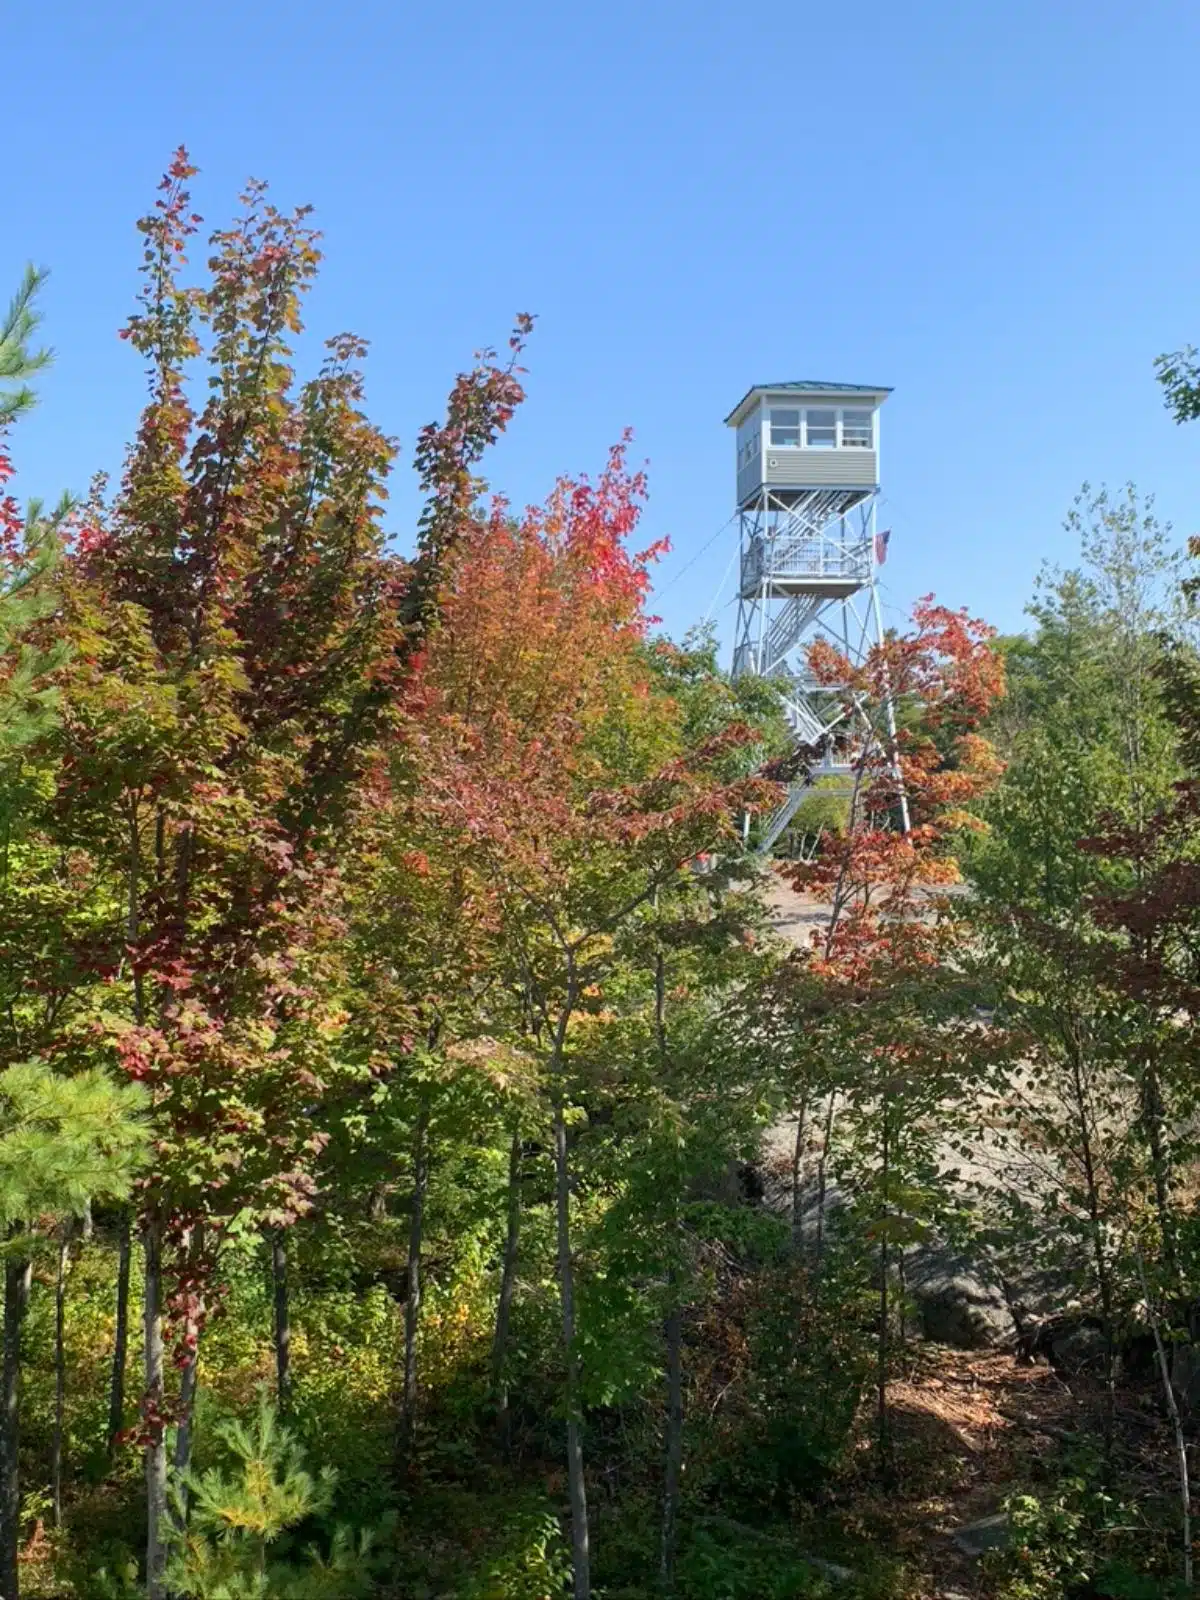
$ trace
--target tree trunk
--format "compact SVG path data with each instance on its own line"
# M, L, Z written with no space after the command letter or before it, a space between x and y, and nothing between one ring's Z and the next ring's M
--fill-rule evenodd
M1165 1117L1161 1084L1154 1063L1148 1060L1143 1066L1141 1077L1142 1120L1151 1159L1151 1169L1161 1236L1161 1259L1170 1296L1177 1297L1179 1288L1179 1273L1174 1224L1170 1200L1170 1164L1164 1135Z
M668 1309L665 1324L667 1402L660 1574L665 1593L673 1591L682 1467L683 1432L682 1308L680 1298L678 1262L672 1261L668 1270ZM666 995L666 955L659 942L655 958L655 1019L660 1069L665 1087L669 1062L665 1005ZM682 1244L682 1226L676 1189L672 1197L674 1245ZM656 912L659 904L659 892L655 888L653 902Z
M193 1438L193 1420L197 1385L199 1352L198 1343L190 1347L181 1371L180 1407L172 1462L179 1500L178 1511L180 1530L186 1524L188 1513L188 1492L186 1482L186 1474L189 1468ZM198 1337L193 1324L188 1330Z
M281 1227L271 1230L270 1241L273 1291L275 1360L277 1383L277 1403L281 1413L286 1413L290 1405L291 1395L290 1338L290 1309L287 1240L286 1230Z
M807 1094L801 1097L797 1115L797 1125L793 1153L791 1183L791 1222L793 1246L798 1252L802 1246L802 1199L803 1159L807 1133Z
M573 1271L570 1234L570 1183L567 1136L561 1083L555 1091L553 1126L556 1184L557 1262L567 1386L567 1458L572 1552L573 1600L590 1600L590 1554L578 1387L578 1359L575 1340L575 1317ZM566 1023L561 1019L555 1053L560 1058Z
M1171 1425L1176 1456L1178 1489L1181 1508L1181 1540L1185 1589L1190 1591L1193 1583L1193 1560L1192 1527L1187 1441L1174 1391L1155 1297L1151 1292L1140 1247L1135 1246L1137 1263L1144 1298L1150 1319L1165 1404Z
M815 1266L818 1276L822 1267L825 1242L828 1161L835 1115L836 1094L831 1093L826 1112L821 1154L818 1165L818 1179Z
M878 1442L881 1479L886 1487L890 1487L892 1475L887 1385L889 1358L889 1289L890 1255L888 1238L890 1167L890 1107L885 1093L882 1108L881 1150L881 1174L882 1194L879 1260L880 1264L879 1317L877 1376Z
M666 985L665 955L660 945L656 952L655 961L655 1025L660 1065L665 1067L667 1054L666 1024L665 1013ZM653 906L657 912L659 900L657 887L653 896Z
M402 1448L406 1458L410 1449L415 1421L417 1398L416 1346L421 1298L421 1258L424 1212L428 1178L428 1142L429 1108L428 1098L422 1098L414 1135L411 1208L407 1264L408 1274L405 1314L405 1335L401 1433Z
M514 1294L519 1250L522 1203L521 1185L522 1145L520 1129L518 1124L513 1130L510 1143L507 1194L507 1226L501 1278L495 1322L491 1361L493 1398L496 1407L498 1432L502 1446L508 1445L508 1391L505 1373L512 1299Z
M162 1310L161 1233L158 1218L147 1218L143 1231L145 1257L144 1348L145 1378L144 1419L148 1435L145 1451L145 1475L147 1503L146 1587L147 1600L163 1600L164 1588L167 1463L163 1411L165 1397Z
M125 1379L128 1343L128 1321L132 1233L130 1212L124 1209L120 1219L118 1241L118 1262L114 1343L111 1377L107 1449L110 1463L115 1453L118 1439L124 1428Z
M181 1520L187 1521L187 1493L184 1482L190 1463L193 1435L193 1418L198 1377L199 1345L204 1316L204 1304L202 1296L198 1302L189 1306L184 1323L184 1358L180 1373L180 1399L173 1457L173 1466L179 1488ZM195 1269L203 1257L203 1229L199 1225L187 1231L188 1270L196 1281Z
M51 1484L52 1520L55 1530L62 1527L62 1483L65 1406L65 1290L67 1269L69 1260L69 1236L65 1223L60 1234L57 1268L55 1298L55 1414L51 1453Z
M684 1416L682 1354L682 1309L677 1300L677 1275L672 1269L669 1287L673 1300L666 1318L667 1404L661 1562L661 1577L664 1590L669 1593L673 1590L682 1468Z
M5 1265L4 1341L3 1364L3 1416L0 1428L0 1592L5 1600L19 1600L20 1483L19 1470L21 1361L22 1329L28 1305L32 1276L32 1263L28 1260L10 1260ZM14 1224L10 1231L10 1240L21 1231L19 1224Z
M1082 1055L1073 1029L1068 1042L1072 1072L1072 1086L1082 1162L1084 1170L1092 1247L1105 1332L1105 1379L1106 1383L1105 1456L1110 1458L1114 1441L1116 1418L1116 1336L1113 1286L1104 1240L1103 1218L1092 1138L1089 1098L1084 1073Z
M139 935L140 912L139 897L141 861L138 796L131 796L129 807L129 844L126 929L133 979L135 1020L140 1026L145 1019L145 989L143 975L134 951Z

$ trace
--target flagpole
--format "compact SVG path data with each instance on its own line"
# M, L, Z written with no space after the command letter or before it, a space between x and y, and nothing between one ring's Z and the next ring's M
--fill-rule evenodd
M912 827L899 757L897 723L885 652L882 663L884 676L885 714L891 764L897 787L902 832L907 835ZM871 582L871 602L880 649L884 651L884 631L877 583ZM885 561L891 529L875 533L873 542L876 568Z

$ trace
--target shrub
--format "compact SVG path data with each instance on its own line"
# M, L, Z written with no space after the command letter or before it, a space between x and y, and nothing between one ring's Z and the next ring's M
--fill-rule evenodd
M176 1521L188 1524L172 1553L167 1579L170 1592L198 1600L338 1600L370 1592L366 1539L354 1540L346 1529L335 1530L327 1557L309 1547L299 1563L276 1559L285 1534L330 1508L336 1475L327 1467L315 1476L308 1471L301 1446L281 1424L264 1391L254 1418L248 1425L234 1419L218 1425L216 1433L228 1459L225 1465L186 1474L174 1491Z

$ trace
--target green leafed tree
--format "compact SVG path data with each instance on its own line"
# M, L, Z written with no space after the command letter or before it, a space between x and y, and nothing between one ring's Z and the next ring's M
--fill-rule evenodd
M1176 1031L1166 1009L1146 1003L1118 980L1127 959L1146 965L1151 952L1141 933L1127 939L1105 905L1136 890L1151 865L1163 814L1183 769L1163 687L1169 637L1181 624L1177 563L1168 532L1131 488L1119 495L1083 493L1067 525L1080 539L1081 564L1073 571L1045 574L1030 612L1035 629L1006 650L1017 713L1005 730L1006 773L988 808L990 829L971 854L981 964L1012 1046L1001 1076L1002 1139L1022 1175L999 1196L1009 1248L1073 1270L1080 1294L1102 1321L1111 1407L1117 1345L1140 1294L1128 1246L1131 1223L1143 1207L1153 1212L1165 1256L1173 1256L1172 1214L1182 1098L1168 1048Z
M66 1219L80 1215L92 1200L125 1200L144 1161L150 1133L143 1115L148 1099L139 1085L116 1083L103 1068L95 1067L68 1078L39 1062L24 1062L0 1072L0 1218L6 1237L2 1392L0 1418L0 1584L6 1597L19 1595L18 1553L21 1513L19 1466L22 1329L29 1301L34 1254Z
M1189 345L1175 352L1159 356L1155 362L1156 375L1163 389L1165 404L1179 423L1200 419L1200 354L1195 347Z

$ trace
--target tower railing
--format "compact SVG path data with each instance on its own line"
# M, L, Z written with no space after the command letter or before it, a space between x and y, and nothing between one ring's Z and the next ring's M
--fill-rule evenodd
M792 586L810 582L818 586L834 582L841 584L852 582L865 586L871 579L871 544L860 535L852 539L808 534L794 536L768 534L751 537L743 548L741 566L742 593L751 593L768 580Z

